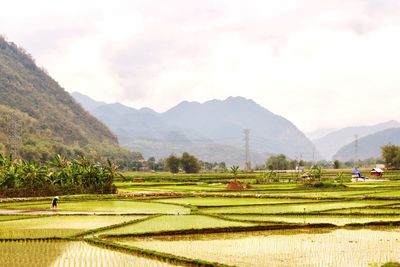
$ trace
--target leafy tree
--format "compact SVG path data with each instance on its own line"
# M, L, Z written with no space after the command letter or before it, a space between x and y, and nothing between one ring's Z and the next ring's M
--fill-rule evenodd
M388 168L399 169L400 167L400 146L392 145L389 144L389 145L384 146L381 148L382 152L382 157L384 158L386 165L387 163Z
M148 168L149 166L151 170L155 170L156 166L156 161L155 157L149 157L147 161Z
M186 152L184 152L180 160L181 165L183 169L186 173L197 173L199 172L201 167L200 166L199 160L194 156Z
M179 172L180 160L180 159L173 154L170 155L170 156L166 158L165 162L166 166L170 172L174 173L178 173Z
M333 163L334 167L334 169L339 169L341 165L341 162L339 160L335 160Z
M321 166L317 165L313 165L309 170L309 172L311 176L314 180L321 180L322 174L322 170Z
M269 157L266 162L266 168L270 170L285 170L289 169L289 165L290 165L289 161L287 160L285 155L281 154L280 155L274 156Z

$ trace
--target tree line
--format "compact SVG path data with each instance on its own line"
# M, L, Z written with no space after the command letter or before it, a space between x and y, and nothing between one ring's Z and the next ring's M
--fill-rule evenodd
M325 161L325 160L314 162L308 162L301 160L300 161L288 159L285 155L282 154L270 156L266 161L265 165L259 167L259 169L278 170L292 170L297 168L295 167L303 167L320 166L326 168L330 168L339 169L343 167L351 168L357 165L362 166L372 166L376 164L386 164L386 167L390 169L400 169L400 146L389 144L381 147L381 158L371 158L362 160L354 161L355 160L343 162L338 160L330 161Z

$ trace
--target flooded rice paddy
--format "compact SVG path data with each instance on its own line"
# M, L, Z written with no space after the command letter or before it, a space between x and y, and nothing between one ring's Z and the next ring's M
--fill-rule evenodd
M170 253L175 255L211 261L238 266L345 266L379 266L389 261L400 262L400 230L376 230L370 229L352 230L338 229L340 230L308 231L300 231L243 233L217 234L187 237L162 238L142 240L118 240L123 244Z
M14 241L10 242L0 242L0 249L1 253L0 262L0 266L15 267L24 267L28 266L35 267L42 267L46 266L57 267L111 267L138 266L160 267L169 266L174 266L158 261L134 256L126 254L92 246L84 242L45 241Z

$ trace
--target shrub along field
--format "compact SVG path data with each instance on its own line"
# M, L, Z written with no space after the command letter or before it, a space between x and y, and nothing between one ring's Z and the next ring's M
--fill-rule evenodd
M260 183L260 173L240 174L238 180L251 184L247 190L227 190L226 186L233 177L227 174L180 174L174 175L162 173L126 173L124 178L115 182L119 194L111 195L90 195L60 196L58 209L51 209L51 198L1 198L0 204L0 266L10 266L11 254L18 255L23 248L27 256L21 255L21 266L28 262L28 255L40 266L86 266L90 264L108 266L160 266L182 265L187 266L292 266L300 265L313 266L378 266L390 261L400 261L397 253L400 228L400 176L397 172L389 173L383 181L350 182L334 181L337 171L331 171L323 177L331 177L330 182L325 179L319 184L305 184L295 179L293 173L280 173L278 181ZM296 252L296 247L305 248Z

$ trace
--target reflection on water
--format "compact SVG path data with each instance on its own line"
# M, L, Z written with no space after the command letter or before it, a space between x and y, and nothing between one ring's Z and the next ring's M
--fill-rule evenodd
M67 267L69 266L78 267L105 266L103 267L136 266L148 266L152 267L165 266L173 266L168 264L153 260L134 256L92 246L84 242L41 241L21 241L19 242L0 242L0 266L5 266L9 267L18 266L41 266Z
M203 237L193 235L191 240L179 238L165 240L157 239L140 241L136 240L119 240L123 243L182 256L240 266L368 266L375 264L379 265L391 261L400 261L400 229L390 231L376 230L341 230L319 232L295 231L244 233L207 235Z

